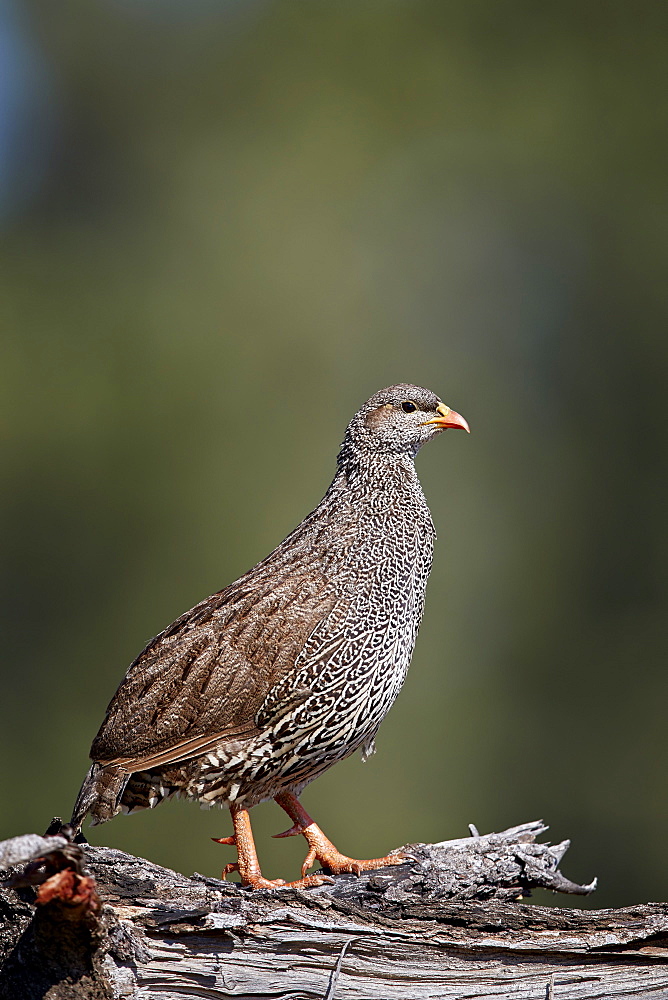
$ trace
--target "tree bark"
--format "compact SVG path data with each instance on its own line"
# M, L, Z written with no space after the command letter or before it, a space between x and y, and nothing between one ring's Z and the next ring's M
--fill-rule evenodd
M668 997L668 904L649 904L614 910L583 910L533 906L520 901L537 886L586 895L596 885L579 886L563 877L558 866L569 844L540 844L534 839L547 828L531 822L500 833L404 849L412 856L405 864L358 876L342 875L317 889L250 890L199 874L190 878L116 850L71 844L64 837L19 837L0 845L0 868L10 869L0 896L0 997L4 1000L131 1000L181 1000L185 997L290 1000L423 1000L429 998L547 1000Z

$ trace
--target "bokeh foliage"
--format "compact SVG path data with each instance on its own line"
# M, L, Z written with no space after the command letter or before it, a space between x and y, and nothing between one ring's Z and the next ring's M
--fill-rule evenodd
M53 814L67 815L85 769L88 747L117 682L144 642L196 601L229 582L274 546L318 500L328 483L345 422L370 392L398 380L427 384L469 419L473 434L446 434L419 456L418 466L440 536L423 627L407 686L380 733L376 757L345 762L306 790L304 802L343 850L365 856L408 842L461 836L470 820L486 831L544 815L555 837L575 839L565 871L580 881L599 875L598 907L667 897L666 566L666 7L657 3L492 3L473 0L345 0L341 2L77 2L65 6L35 1L4 15L3 40L14 51L4 109L16 123L4 151L0 285L2 309L3 560L0 836L44 829ZM171 803L91 831L93 842L119 846L182 870L216 873L231 853L207 840L230 832L227 814ZM304 843L268 839L286 820L272 803L254 811L261 857L270 876L296 874Z

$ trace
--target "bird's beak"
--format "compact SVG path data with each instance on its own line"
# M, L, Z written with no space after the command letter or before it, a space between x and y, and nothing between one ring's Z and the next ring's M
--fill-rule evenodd
M439 416L424 422L421 426L428 425L432 425L441 430L449 428L456 428L463 429L468 433L470 433L469 425L464 417L441 402L436 409Z

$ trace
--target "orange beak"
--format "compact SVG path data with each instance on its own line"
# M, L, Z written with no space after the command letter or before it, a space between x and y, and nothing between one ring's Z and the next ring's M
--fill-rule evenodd
M421 426L428 425L433 425L440 430L451 428L458 428L470 433L470 429L468 424L464 417L441 402L436 408L440 416L424 422Z

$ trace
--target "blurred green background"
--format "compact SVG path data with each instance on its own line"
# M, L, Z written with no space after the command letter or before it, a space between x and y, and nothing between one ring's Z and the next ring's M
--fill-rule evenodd
M668 896L666 546L666 301L666 6L655 2L546 3L431 0L77 1L66 6L38 1L4 6L0 18L0 264L2 441L4 453L0 837L44 829L54 814L69 815L104 708L129 663L151 635L264 556L316 504L330 481L344 426L371 392L397 380L426 384L469 419L472 436L447 434L419 455L418 468L439 534L424 623L409 678L368 763L349 759L307 789L303 802L341 849L363 858L405 843L465 836L468 821L487 831L543 816L553 839L574 838L563 870L577 881L600 877L600 890L582 906L620 905ZM89 831L92 842L118 846L181 870L217 874L234 853L208 840L231 832L229 814L177 802ZM286 816L272 803L253 811L260 854L267 876L296 877L306 844L268 839L286 825Z

